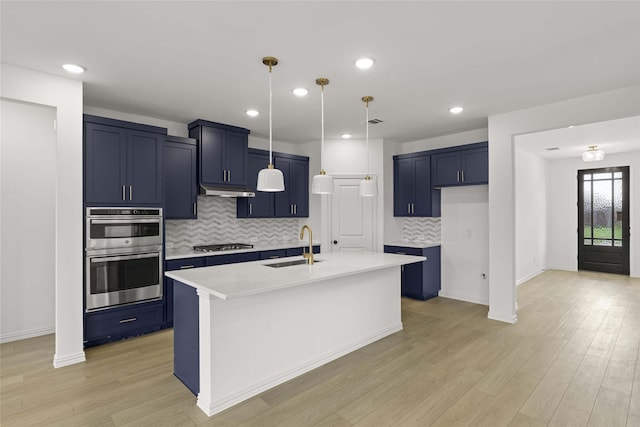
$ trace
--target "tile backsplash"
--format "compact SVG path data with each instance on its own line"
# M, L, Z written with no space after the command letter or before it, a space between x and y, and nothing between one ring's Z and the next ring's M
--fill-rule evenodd
M441 238L441 218L439 217L427 218L417 217L415 218L403 218L402 229L402 240L407 241L421 241L440 242Z
M247 219L241 218L236 218L236 199L207 196L198 196L198 220L167 220L165 230L166 248L177 251L188 250L195 245L236 242L258 244L279 244L290 241L298 241L298 220L294 218L270 218L266 219L256 218Z

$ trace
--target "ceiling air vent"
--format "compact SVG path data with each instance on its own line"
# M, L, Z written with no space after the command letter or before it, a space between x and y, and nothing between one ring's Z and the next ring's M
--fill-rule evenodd
M382 123L383 121L379 119L375 118L374 119L370 119L368 122L368 123L373 125L376 124Z
M550 147L545 149L548 151L554 151L559 150L559 147Z

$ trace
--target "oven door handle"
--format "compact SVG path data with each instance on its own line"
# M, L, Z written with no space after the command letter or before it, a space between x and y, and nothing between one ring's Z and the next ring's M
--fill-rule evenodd
M137 218L135 219L107 219L103 220L95 219L90 219L90 224L127 224L150 223L158 223L162 222L158 219L145 219Z
M136 254L129 255L113 256L92 257L88 257L91 263L107 261L117 261L139 259L159 257L161 256L159 252L154 253Z

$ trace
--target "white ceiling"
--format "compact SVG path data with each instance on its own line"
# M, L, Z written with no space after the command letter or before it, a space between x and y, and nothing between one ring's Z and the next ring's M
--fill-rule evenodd
M370 136L403 142L486 127L489 115L640 84L640 2L497 2L301 1L293 2L149 1L131 2L5 1L1 2L1 62L68 77L60 65L71 62L86 66L87 72L80 77L84 82L84 104L185 123L201 118L249 128L257 136L268 135L268 74L261 57L273 54L281 60L273 72L274 139L301 143L320 139L320 101L316 77L327 77L332 81L325 90L326 138L335 138L347 131L358 137L364 136L364 95L375 96L369 115L385 122L370 127ZM372 70L359 71L352 62L365 54L377 60ZM311 91L306 98L295 98L290 90L303 85ZM257 108L262 114L253 120L243 113L247 108ZM448 107L462 104L466 110L460 115L449 114Z
M519 147L546 159L556 159L573 157L577 158L592 145L596 145L607 154L613 154L640 150L640 116L595 123L522 135L518 135L515 140ZM548 148L559 148L556 150L548 150Z

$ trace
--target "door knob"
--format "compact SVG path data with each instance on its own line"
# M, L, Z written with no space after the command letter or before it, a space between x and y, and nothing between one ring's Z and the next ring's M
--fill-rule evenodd
M339 241L335 240L334 239L333 244L338 244L338 242Z

